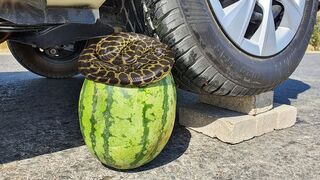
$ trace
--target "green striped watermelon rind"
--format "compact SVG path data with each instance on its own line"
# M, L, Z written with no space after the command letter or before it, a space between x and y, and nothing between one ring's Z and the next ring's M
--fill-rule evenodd
M107 85L94 82L89 80L85 80L80 96L79 107L79 114L81 131L88 148L90 152L96 156L103 164L118 169L133 169L141 166L153 160L163 149L167 143L171 135L174 125L176 109L176 93L175 84L171 74L161 81L142 88L127 88Z

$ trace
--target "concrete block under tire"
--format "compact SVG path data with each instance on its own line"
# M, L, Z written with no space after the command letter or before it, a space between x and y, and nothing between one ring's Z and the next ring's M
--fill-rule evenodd
M199 100L200 102L223 108L238 112L247 114L251 115L255 115L263 113L268 111L273 108L273 102L274 94L273 90L268 92L257 95L251 96L235 97L225 96L205 95L201 95L199 96Z
M297 110L294 106L275 104L274 109L256 116L246 115L236 112L219 108L204 104L200 103L193 103L185 106L181 106L179 110L179 120L180 124L190 129L201 133L210 137L217 138L222 141L228 143L232 144L236 144L264 134L271 132L275 130L284 129L293 126L296 122Z

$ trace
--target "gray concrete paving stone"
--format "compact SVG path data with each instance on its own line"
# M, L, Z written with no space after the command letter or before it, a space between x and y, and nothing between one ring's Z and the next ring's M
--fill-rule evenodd
M198 102L196 95L187 94L190 96L194 96L193 103L188 102L188 106L183 104L179 107L179 124L187 128L203 134L213 138L217 138L223 142L232 144L236 144L277 130L285 129L291 127L296 123L297 115L297 109L293 106L282 104L275 104L273 109L255 116L248 115L220 108L210 105ZM182 91L177 91L181 94L186 94Z

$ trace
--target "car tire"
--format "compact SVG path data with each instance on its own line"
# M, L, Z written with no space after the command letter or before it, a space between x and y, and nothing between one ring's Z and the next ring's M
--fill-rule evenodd
M79 56L84 48L85 48L87 43L88 42L84 41L73 43L74 49L63 52L60 48L64 46L55 47L57 54L51 54L47 52L52 49L49 48L46 50L40 48L36 48L29 45L13 41L8 41L8 46L12 54L15 58L23 67L32 72L36 74L44 77L56 79L60 79L69 78L79 74L78 69L78 64L77 64Z
M315 22L318 5L318 0L306 0L304 6L300 24L296 31L296 33L288 45L280 51L274 54L266 56L255 55L242 50L238 45L231 40L213 12L212 7L208 4L208 0L189 1L181 0L148 0L142 1L134 0L126 1L128 12L132 12L128 19L132 25L130 27L141 27L133 23L145 24L145 28L131 28L130 30L151 35L157 37L163 42L169 45L175 53L176 59L176 63L173 72L178 85L182 88L200 94L209 94L231 96L236 96L255 95L272 90L288 78L294 71L303 57L309 42ZM136 20L138 15L139 21Z

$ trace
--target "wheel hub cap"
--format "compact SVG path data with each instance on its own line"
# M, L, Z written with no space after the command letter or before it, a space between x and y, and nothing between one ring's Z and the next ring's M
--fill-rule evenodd
M209 0L209 4L210 4L215 16L226 34L232 42L236 44L239 48L248 53L257 56L262 57L275 55L287 47L294 37L299 27L303 16L305 4L305 0Z

